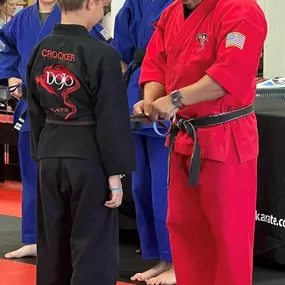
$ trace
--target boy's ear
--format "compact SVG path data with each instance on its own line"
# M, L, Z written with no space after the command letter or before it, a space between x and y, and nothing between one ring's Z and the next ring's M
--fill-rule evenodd
M95 5L94 0L86 0L86 8L89 10L91 10L94 5Z

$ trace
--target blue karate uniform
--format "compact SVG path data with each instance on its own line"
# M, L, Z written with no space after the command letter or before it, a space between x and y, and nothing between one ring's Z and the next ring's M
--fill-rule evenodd
M167 169L168 151L165 145L165 139L158 136L154 131L152 125L145 124L139 131L134 132L135 145L136 149L137 169L132 176L132 185L133 193L136 209L137 223L141 244L143 258L148 259L159 259L166 262L172 262L169 240L169 235L166 227L167 205ZM122 8L116 16L115 24L114 39L112 44L120 54L122 61L128 65L128 70L132 70L128 85L128 100L130 113L132 113L134 104L141 100L141 91L138 85L140 74L140 67L137 67L134 59L136 50L145 50L161 14L174 0L167 0L153 1L147 0L126 0Z
M4 43L5 47L0 53L0 80L15 77L20 78L25 85L26 77L26 68L33 49L37 44L51 33L55 25L60 23L61 19L61 12L56 4L54 8L45 23L41 24L40 15L38 8L38 3L37 3L22 10L13 17L10 22L3 27L0 31L0 40ZM22 183L23 187L22 200L22 240L23 244L36 244L36 202L37 180L37 166L36 162L32 160L30 150L30 131L29 118L27 116L22 127L19 132L18 148ZM97 24L90 32L91 35L108 43L112 40L101 24ZM14 114L14 122L17 122L20 117L24 114L27 109L27 102L23 97L16 106Z

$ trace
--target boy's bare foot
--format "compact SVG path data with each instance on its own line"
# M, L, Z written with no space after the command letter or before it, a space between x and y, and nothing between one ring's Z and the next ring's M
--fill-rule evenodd
M131 278L132 281L141 281L139 282L145 281L160 275L160 274L169 270L172 266L172 264L161 261L157 264L157 265L150 269L142 273L138 273L136 274L132 277Z
M36 257L37 255L37 251L36 244L31 244L33 245L26 245L15 251L10 252L5 255L5 258L10 259L16 259L26 257Z
M149 285L175 285L176 283L176 278L175 273L173 267L171 267L171 268L157 276L148 280L146 280L146 283Z

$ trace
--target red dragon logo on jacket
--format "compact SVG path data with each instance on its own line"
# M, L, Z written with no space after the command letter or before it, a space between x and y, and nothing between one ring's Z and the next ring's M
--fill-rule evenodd
M59 65L56 66L52 65L45 68L42 75L35 77L35 81L37 85L41 85L47 92L56 96L63 100L63 102L67 107L71 109L71 112L66 115L65 120L68 120L71 116L77 112L77 108L73 103L68 100L69 97L72 93L80 88L80 84L78 80L75 76L67 67Z

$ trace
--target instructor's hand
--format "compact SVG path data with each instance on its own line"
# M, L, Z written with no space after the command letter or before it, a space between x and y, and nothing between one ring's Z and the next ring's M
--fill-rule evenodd
M151 111L152 103L153 103L152 101L142 100L138 102L134 105L133 109L133 113L136 115L137 114L144 114L148 116Z
M123 196L123 192L120 175L109 176L109 188L111 192L110 199L110 200L105 203L105 206L109 208L116 208L120 206L122 202Z
M165 96L163 97L158 99L154 102L152 104L150 110L149 116L153 121L164 120L169 120L176 115L176 114L179 109L173 105L170 99L170 96Z

